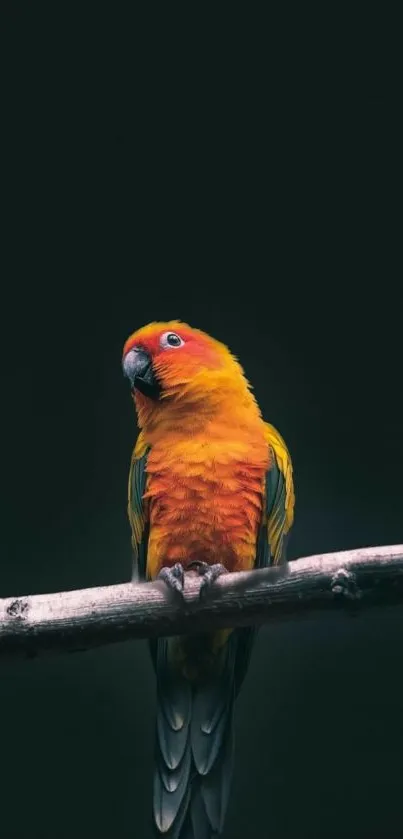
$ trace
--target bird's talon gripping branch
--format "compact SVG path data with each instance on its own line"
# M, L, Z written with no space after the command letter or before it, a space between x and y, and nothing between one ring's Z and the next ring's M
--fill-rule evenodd
M176 563L173 567L163 567L160 571L157 578L164 581L169 588L183 595L184 583L184 568L180 563Z
M199 571L203 578L201 582L200 589L200 593L199 595L201 599L218 577L229 572L227 570L220 562L209 566L207 563L203 563Z

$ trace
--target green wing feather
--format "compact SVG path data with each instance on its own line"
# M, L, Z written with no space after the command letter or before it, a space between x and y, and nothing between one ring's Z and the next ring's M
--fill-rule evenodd
M149 528L148 523L148 509L143 497L145 492L147 476L146 469L149 448L145 445L142 433L140 433L132 456L129 474L128 491L128 513L132 536L133 560L133 579L145 580L147 575L147 549Z
M257 555L255 567L261 568L284 562L286 558L286 548L287 538L293 522L295 500L291 459L285 443L281 436L274 427L266 423L266 433L270 454L270 466L266 475L264 508L258 540Z

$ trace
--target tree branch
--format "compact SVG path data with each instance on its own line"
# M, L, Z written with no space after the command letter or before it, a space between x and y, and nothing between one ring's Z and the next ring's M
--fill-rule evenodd
M66 592L0 599L0 654L34 655L45 650L74 651L119 641L204 631L233 626L260 624L322 610L350 608L355 611L374 605L384 606L403 602L403 544L312 556L274 568L223 575L214 584L203 600L198 599L200 579L193 571L186 574L185 600L169 591L163 582L133 584L127 583Z

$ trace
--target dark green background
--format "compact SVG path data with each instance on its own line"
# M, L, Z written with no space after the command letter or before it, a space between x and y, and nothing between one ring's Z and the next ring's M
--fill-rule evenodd
M127 334L150 320L179 317L227 342L242 361L267 419L280 427L294 458L297 506L290 556L402 541L401 311L397 293L395 177L397 115L385 72L384 54L389 54L377 21L370 38L365 27L344 41L324 22L304 21L310 40L301 39L299 20L278 29L268 21L184 19L184 11L149 9L149 19L124 17L121 7L40 5L7 2L2 9L2 131L1 460L0 596L112 583L129 579L131 555L125 507L128 464L136 430L130 395L120 370L121 349ZM274 626L261 632L238 707L236 769L225 837L235 839L402 836L401 795L403 736L402 611L353 619L337 617ZM1 665L0 718L0 834L6 837L48 839L79 837L150 837L154 683L145 643L127 643L85 654Z

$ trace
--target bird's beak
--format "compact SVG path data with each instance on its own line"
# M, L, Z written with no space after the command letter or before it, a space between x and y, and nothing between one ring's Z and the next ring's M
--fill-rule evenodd
M132 389L136 389L146 396L152 399L158 399L160 392L160 386L155 376L150 355L144 349L138 348L134 348L125 355L122 363L124 375L129 379Z

